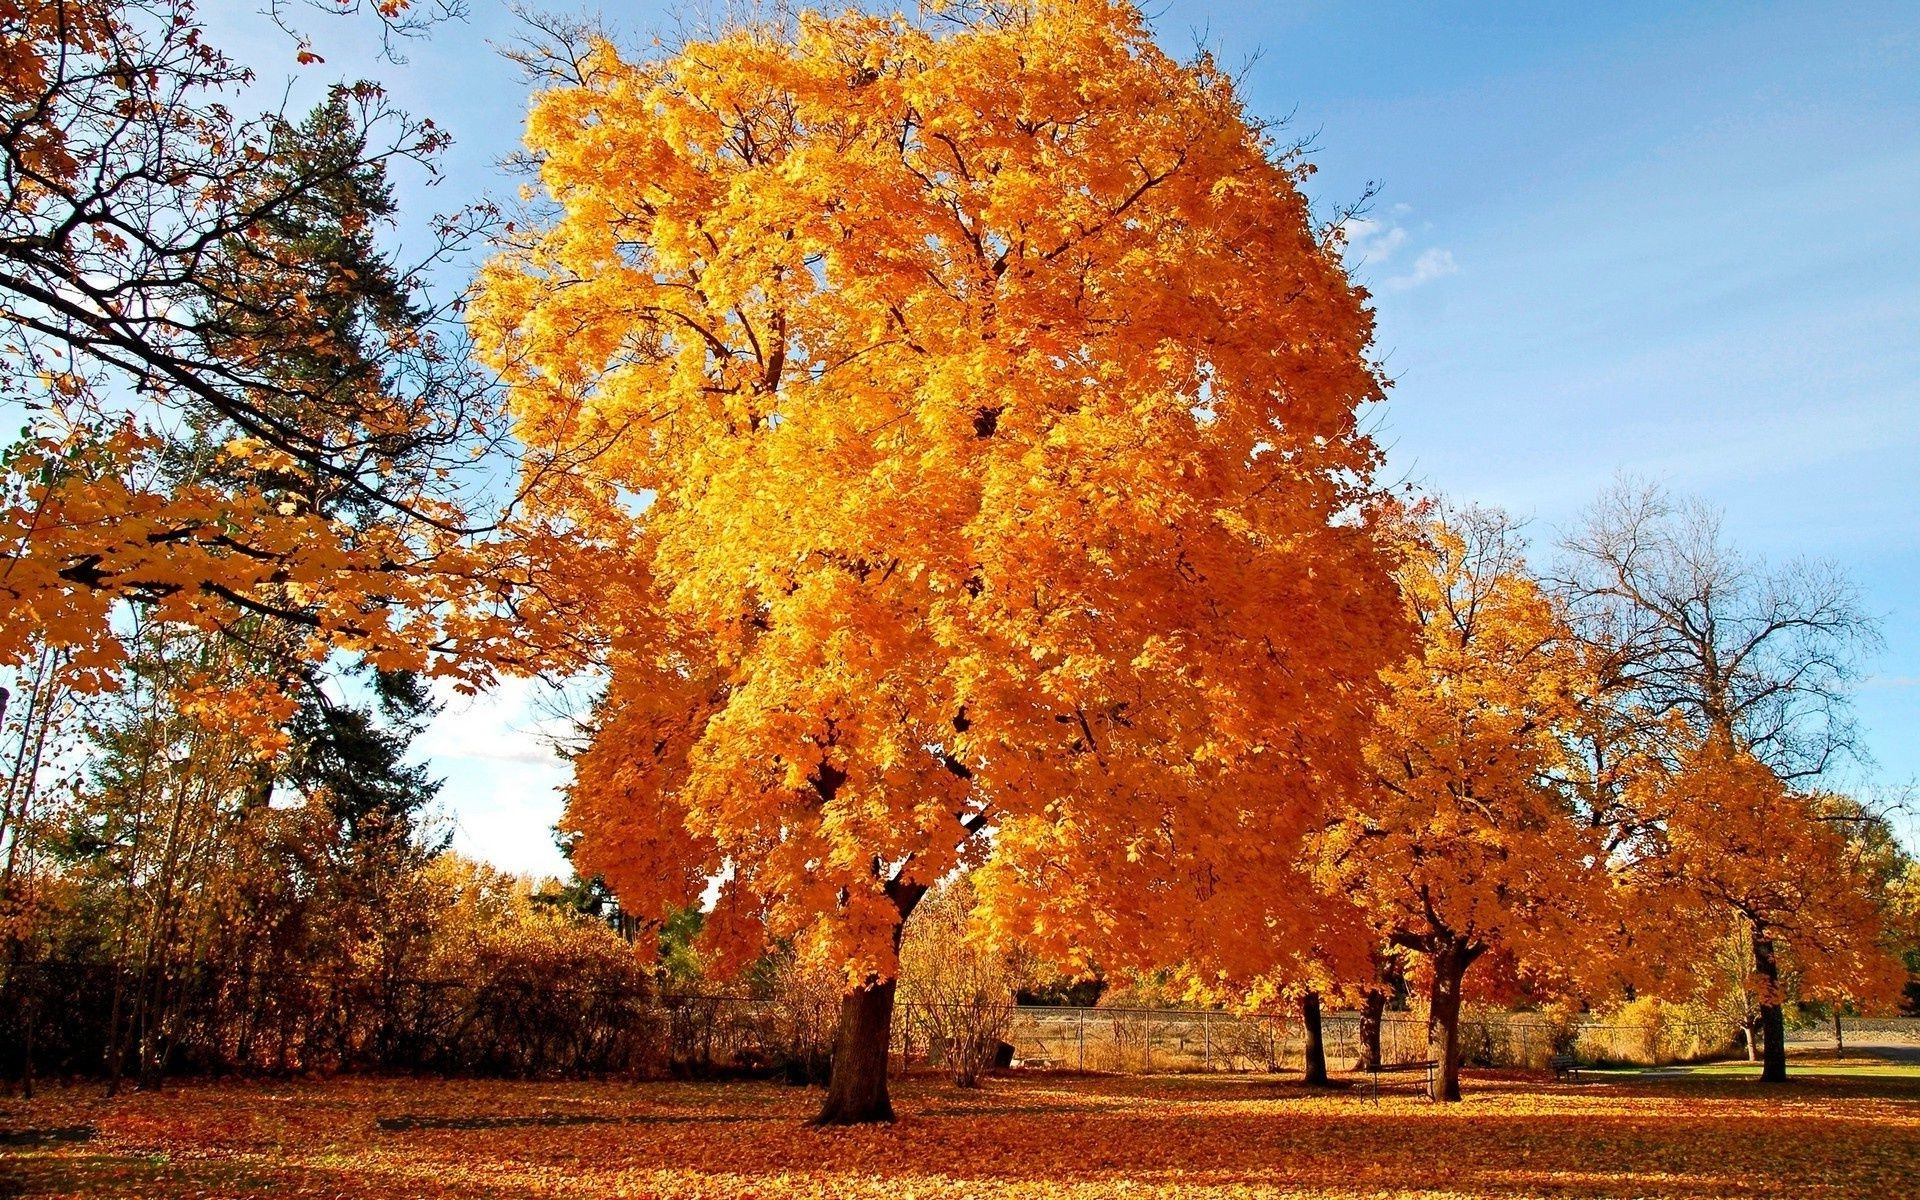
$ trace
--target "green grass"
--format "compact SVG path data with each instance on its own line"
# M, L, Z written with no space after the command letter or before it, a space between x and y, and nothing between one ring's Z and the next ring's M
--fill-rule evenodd
M1901 1061L1862 1054L1851 1054L1837 1058L1829 1051L1790 1057L1788 1065L1788 1079L1805 1076L1920 1081L1920 1061ZM1660 1067L1626 1067L1582 1068L1582 1074L1600 1078L1635 1079L1758 1079L1762 1069L1760 1063L1741 1060L1729 1060L1690 1064L1677 1064Z

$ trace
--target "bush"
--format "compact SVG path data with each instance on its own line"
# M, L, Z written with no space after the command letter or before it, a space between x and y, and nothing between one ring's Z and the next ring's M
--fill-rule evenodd
M989 944L970 926L976 899L971 882L963 875L945 883L922 900L904 927L900 958L900 997L908 1036L918 1036L929 1048L929 1060L949 1068L957 1086L976 1087L980 1075L993 1066L1012 1022L1016 990L1031 976L1023 957Z

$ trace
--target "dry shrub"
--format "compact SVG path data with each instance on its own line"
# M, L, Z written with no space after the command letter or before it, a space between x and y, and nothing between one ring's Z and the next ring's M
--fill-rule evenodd
M974 1087L1005 1040L1014 1014L1016 990L1030 979L1033 972L1025 954L995 946L972 919L977 897L968 877L956 876L925 896L905 925L900 955L900 999L909 1034L923 1038L936 1060L949 1068L958 1087Z

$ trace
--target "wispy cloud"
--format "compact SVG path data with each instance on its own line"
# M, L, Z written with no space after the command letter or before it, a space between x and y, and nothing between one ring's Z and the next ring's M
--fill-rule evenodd
M1422 252L1415 260L1410 271L1405 274L1388 278L1383 285L1386 289L1394 291L1406 291L1457 272L1458 266L1451 251L1443 248L1431 248Z
M540 712L534 702L535 686L526 680L510 680L481 695L461 698L444 688L435 692L444 708L415 745L419 752L433 759L468 759L555 767L559 764L553 738L566 732L564 724Z
M1363 216L1349 217L1341 226L1344 257L1350 269L1357 273L1383 271L1415 242L1415 233L1399 219L1411 213L1411 207L1397 203L1393 208L1393 218L1385 221ZM1432 246L1422 249L1405 271L1385 278L1379 286L1385 291L1407 291L1457 272L1458 266L1451 250Z
M1341 226L1346 248L1345 256L1349 266L1356 269L1364 265L1382 265L1410 239L1407 230L1398 224L1386 225L1367 217L1349 217Z

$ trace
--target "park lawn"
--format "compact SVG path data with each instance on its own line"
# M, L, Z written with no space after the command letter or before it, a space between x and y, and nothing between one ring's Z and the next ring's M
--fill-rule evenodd
M1835 1054L1829 1051L1794 1054L1790 1061L1790 1076L1803 1077L1807 1076L1907 1080L1920 1087L1920 1060L1898 1061L1869 1054ZM1761 1071L1760 1063L1741 1060L1720 1060L1708 1062L1651 1067L1583 1068L1583 1072L1601 1080L1638 1079L1744 1079L1757 1081Z
M382 1078L198 1084L102 1100L98 1086L44 1090L36 1100L0 1099L0 1195L116 1197L775 1197L1000 1198L1301 1197L1532 1195L1885 1197L1920 1194L1920 1080L1808 1075L1781 1088L1716 1077L1556 1085L1528 1076L1470 1072L1464 1104L1436 1106L1401 1088L1372 1103L1362 1090L1312 1094L1287 1078L1258 1076L1020 1076L963 1092L930 1075L897 1084L895 1126L824 1131L803 1124L820 1093L765 1083L496 1082Z

